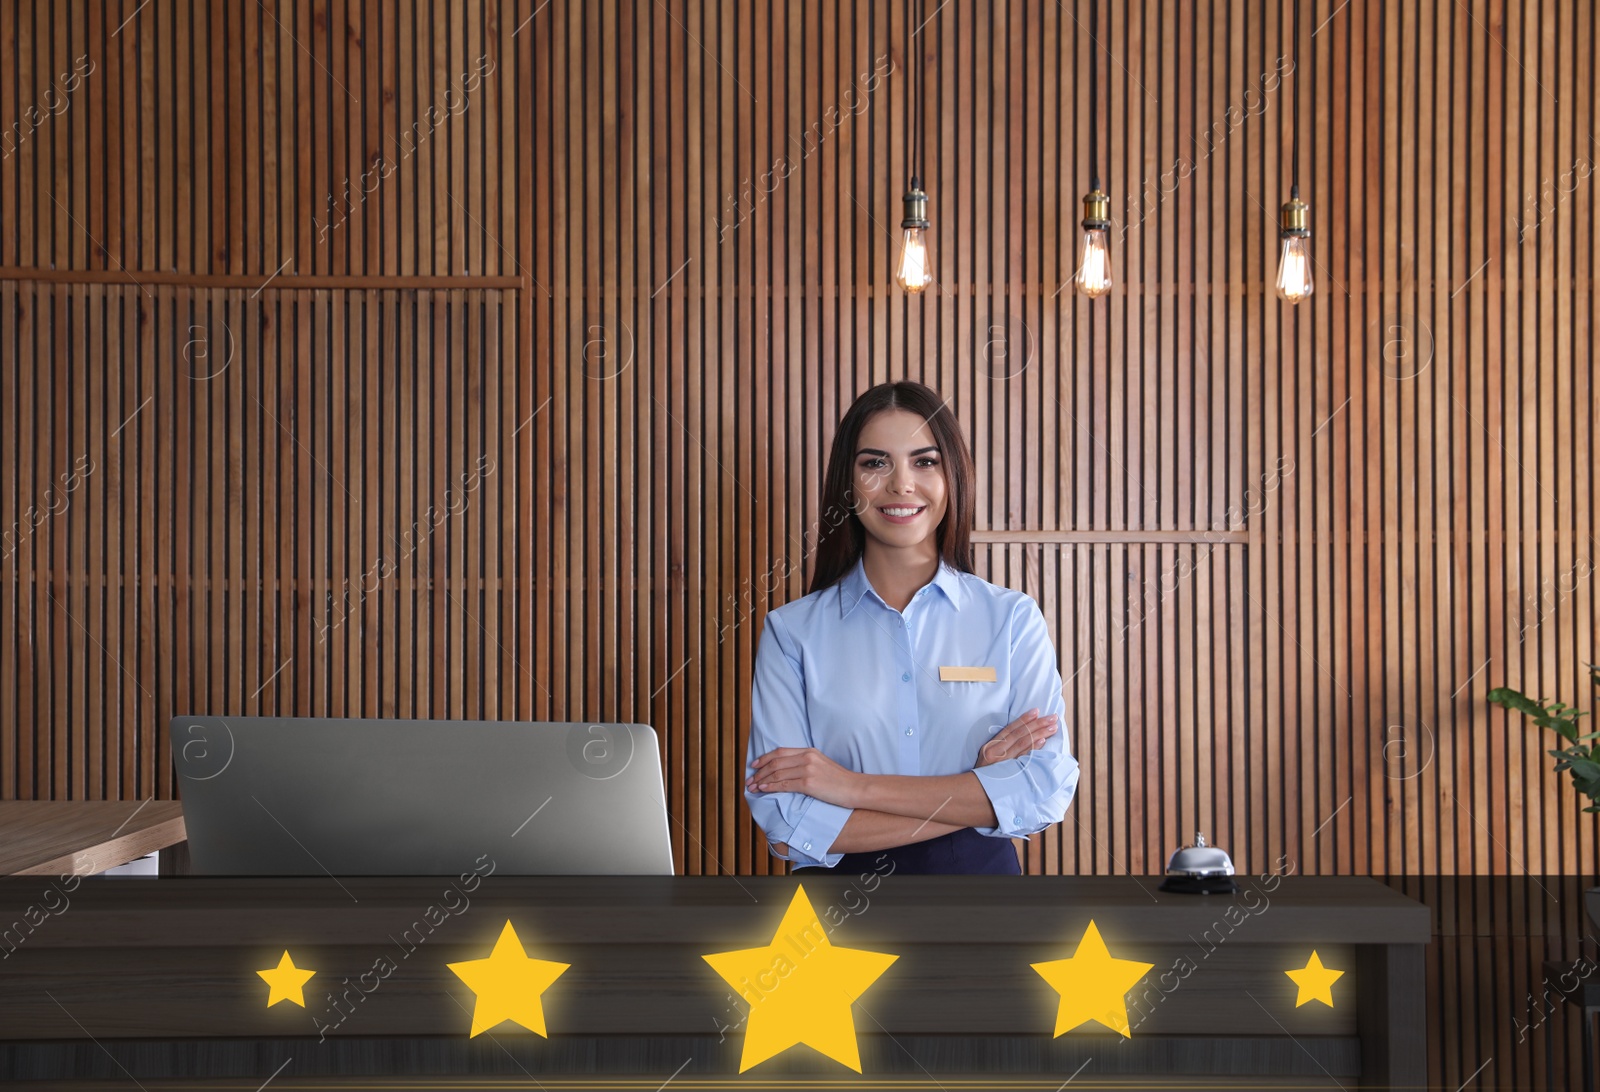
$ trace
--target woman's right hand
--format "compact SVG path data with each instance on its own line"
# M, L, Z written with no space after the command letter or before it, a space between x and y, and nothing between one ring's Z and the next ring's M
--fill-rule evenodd
M1057 729L1057 719L1056 715L1041 716L1036 708L1026 712L999 732L981 747L976 767L981 767L1028 753L1044 745Z

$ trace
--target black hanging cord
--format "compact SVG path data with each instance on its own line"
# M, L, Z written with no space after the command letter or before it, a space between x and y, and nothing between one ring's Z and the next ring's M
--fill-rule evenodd
M1089 126L1089 147L1091 174L1091 191L1098 191L1100 187L1098 171L1097 138L1097 92L1098 88L1097 73L1097 40L1098 6L1099 0L1090 0L1090 49L1089 72L1090 87L1089 106L1090 111Z
M917 24L911 37L908 41L908 68L913 69L915 73L908 73L908 79L914 74L916 91L914 105L915 125L913 137L915 151L914 160L914 173L919 182L923 181L924 160L923 99L925 92L922 64L923 47L915 43L914 38L925 30L922 13L923 0L913 0ZM912 52L917 59L915 66L910 64Z
M904 59L906 70L907 119L906 150L907 162L913 190L922 188L922 115L920 65L912 62L920 54L914 39L921 30L921 0L905 0L906 32Z
M1300 0L1294 0L1293 27L1294 91L1293 114L1291 198L1299 199L1298 182L1299 156L1298 151L1300 127L1300 99L1298 88L1300 78Z
M909 71L907 77L906 107L904 113L905 130L903 134L903 148L909 173L912 179L916 178L912 129L912 113L914 106L911 95ZM907 34L904 43L903 62L909 69L910 37L915 0L904 0L903 9Z

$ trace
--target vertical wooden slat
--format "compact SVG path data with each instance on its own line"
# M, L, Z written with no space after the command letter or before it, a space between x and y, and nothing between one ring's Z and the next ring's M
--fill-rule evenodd
M359 687L352 684L351 660L356 653L351 643L360 639L354 624L359 610L361 561L351 541L350 526L365 501L358 483L352 488L346 466L352 411L350 393L350 316L354 293L326 297L327 307L318 309L323 328L318 332L317 377L319 411L314 429L319 438L311 443L327 502L321 545L316 548L317 567L325 576L326 588L319 591L318 604L333 603L329 609L341 626L322 643L329 715L350 715L350 701L359 698ZM352 228L360 217L351 217Z
M73 492L86 549L76 570L84 574L86 589L85 623L89 642L78 670L89 684L80 690L85 741L83 799L106 799L116 780L107 769L107 694L111 672L121 673L102 651L119 644L111 629L107 607L120 593L111 585L105 554L106 540L101 532L108 522L103 477L97 481L87 469L94 450L104 451L106 390L109 374L88 367L88 360L105 360L105 287L94 284L77 290L81 331L78 360L89 374L83 385L84 404L70 463L57 474L57 486Z
M47 197L41 198L36 183L38 136L32 125L47 78L40 78L34 58L34 51L42 37L36 27L34 5L19 3L16 7L13 46L16 76L16 97L13 104L12 136L7 138L6 145L14 160L17 180L15 212L22 210L35 210L35 215L14 217L17 239L15 251L18 265L43 264L35 242L36 219L55 217L57 210Z
M253 102L259 86L258 79L246 79L246 57L253 70L259 62L252 47L260 44L256 26L262 10L239 12L213 1L213 22L216 27L211 48L213 76L218 65L225 66L226 110L217 109L212 114L213 178L226 173L230 197L213 210L213 251L206 268L236 274L256 268L250 259L259 254L261 216L260 195L260 158L263 129Z
M454 602L448 604L450 631L449 658L452 690L451 715L457 719L479 716L477 622L482 612L475 583L479 570L475 557L469 562L469 555L478 548L479 537L474 531L478 514L461 506L465 498L459 477L480 437L476 412L481 404L482 379L476 298L470 307L462 292L452 291L450 299L451 352L448 359L453 362L446 402L452 409L449 454L442 468L442 479L435 502L443 510L449 529L445 589L455 588ZM470 684L474 691L470 698L465 691Z
M1 525L12 533L10 572L18 575L14 594L16 667L14 677L16 689L16 727L13 733L17 741L14 792L19 799L49 798L49 789L38 782L38 732L21 730L24 725L37 724L38 657L34 649L35 621L40 613L38 601L39 581L26 591L19 576L24 570L37 571L36 544L31 535L33 495L34 439L35 369L0 369L0 374L15 374L15 443L7 452L15 472L12 505ZM32 319L40 286L23 285L9 292L12 307L5 313L12 326L12 336L5 341L8 350L20 360L24 345L32 347L35 334Z
M0 130L0 217L8 224L18 224L18 133L14 130ZM22 15L17 4L0 5L0 53L9 61L18 54L18 24ZM0 118L18 118L21 107L19 99L25 85L14 79L0 80ZM21 265L27 260L20 254L20 224L19 230L0 234L0 264Z
M69 509L64 509L44 528L52 578L46 600L51 607L47 639L51 646L50 699L51 762L48 779L57 799L77 796L79 771L75 769L81 758L75 723L77 716L77 694L73 692L74 664L83 660L82 605L71 582L53 579L54 574L81 571L72 558L73 535ZM39 407L41 423L48 423L47 441L40 445L42 467L35 487L41 499L56 494L54 468L68 462L67 439L77 397L69 380L74 326L70 304L73 286L55 285L50 293L48 351L54 362L47 401Z
M417 504L426 536L424 579L425 622L418 631L427 636L426 656L419 654L419 661L428 665L429 686L421 705L431 719L450 719L457 689L452 678L450 624L456 611L448 596L452 528L445 523L441 498L447 481L450 452L452 415L458 411L451 398L454 370L449 291L432 291L425 294L426 337L419 335L419 344L426 344L426 365L423 371L425 399L418 397L418 430L428 441L419 445L422 458L418 478ZM443 153L436 148L433 193L442 197L445 166ZM434 252L435 261L448 261L446 247L438 246Z
M10 656L0 656L0 725L11 726L11 731L0 731L0 797L14 798L21 795L22 781L21 750L26 746L20 726L21 687L26 683L20 673L26 664L21 652ZM8 517L22 510L18 502L21 458L18 443L21 405L18 395L22 368L0 369L0 507ZM0 526L0 550L4 567L0 572L10 585L9 592L0 608L0 631L9 637L9 647L20 649L23 644L22 622L25 615L19 583L11 576L19 569L20 521L8 518ZM0 358L10 359L18 357L17 316L22 309L18 302L18 285L14 282L0 282ZM6 34L6 16L0 13L0 47L9 53L13 46ZM6 189L4 174L0 172L0 192ZM4 102L4 91L0 89L0 102Z
M418 565L417 512L414 497L418 444L395 444L396 468L390 495L399 533L395 559L397 596L394 679L387 691L397 717L416 717L422 715L417 688L409 683L417 675L420 658L420 637L416 614L416 577ZM389 413L389 435L397 436L415 429L420 365L419 331L421 312L416 293L406 292L408 307L397 307L390 328L397 364L393 394L385 406Z
M210 99L218 98L217 106L224 106L226 101L210 93L208 71L195 58L212 34L204 19L204 0L192 0L178 11L171 82L173 89L189 92L176 95L176 159L174 207L178 267L195 271L209 270L210 218L213 181L208 175ZM218 177L216 199L225 200L226 191ZM205 96L192 93L198 86L208 86Z
M1355 596L1353 533L1357 491L1345 468L1352 464L1354 405L1363 344L1360 297L1349 290L1358 260L1351 244L1356 235L1347 221L1327 233L1332 243L1329 267L1346 288L1333 298L1329 326L1329 393L1317 453L1321 479L1327 482L1318 540L1325 543L1324 584L1332 593L1327 619L1329 663L1335 680L1353 679L1356 635L1352 627L1349 606ZM1317 61L1329 75L1333 94L1328 123L1336 135L1327 154L1328 199L1333 207L1349 204L1351 193L1363 188L1352 177L1360 140L1360 108L1356 76L1351 65L1343 63L1354 37L1351 19L1330 21L1319 11L1313 36L1328 32ZM1373 758L1370 748L1357 748L1354 708L1357 697L1348 683L1329 694L1329 718L1334 730L1333 745L1351 756L1335 773L1335 793L1341 799L1353 802ZM1357 833L1361 815L1347 806L1335 819L1334 832L1340 843L1339 870L1360 871L1368 849Z
M1596 239L1600 237L1600 205L1591 186L1577 196L1572 223L1574 262L1574 331L1590 331L1590 340L1575 339L1573 349L1573 406L1575 436L1571 459L1574 466L1594 468L1598 447L1592 429L1580 424L1600 420L1600 385L1595 379L1592 358L1595 312L1594 300ZM1600 582L1593 575L1600 560L1600 475L1592 473L1573 483L1572 514L1576 544L1571 602L1578 665L1600 664L1600 637L1595 628L1600 616ZM1600 71L1594 61L1594 45L1600 38L1600 19L1590 7L1580 6L1576 29L1577 55L1574 159L1593 164L1600 145L1595 136L1600 120ZM1591 860L1598 840L1593 831L1578 829L1578 861ZM1545 796L1525 780L1522 790L1539 805ZM1536 859L1532 844L1527 858Z

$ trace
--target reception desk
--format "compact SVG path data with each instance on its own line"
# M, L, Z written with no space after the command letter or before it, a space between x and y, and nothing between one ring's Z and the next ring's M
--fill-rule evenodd
M1206 1075L1322 1087L1424 1085L1424 950L1430 934L1427 908L1371 879L1350 877L1242 877L1239 895L1161 894L1155 878L840 876L801 873L786 877L553 877L224 879L193 877L63 880L36 876L0 879L0 1081L211 1079L211 1086L257 1089L264 1081L321 1078L316 1088L376 1076L536 1081L545 1088L592 1087L600 1075L645 1088L776 1087L784 1082L970 1089L1003 1077L1006 1088L1056 1088L1069 1079ZM861 1075L801 1043L739 1074L743 1016L749 1008L702 956L767 945L801 884L831 944L898 956L852 1006ZM508 920L530 956L571 965L542 995L548 1039L507 1022L469 1039L474 994L445 964L486 957ZM1113 957L1153 964L1126 996L1130 1036L1093 1022L1054 1036L1059 994L1030 965L1073 956L1092 920ZM283 1000L269 1008L260 970L277 966L283 951L317 975L304 985L305 1008ZM1333 1002L1296 1004L1297 986L1284 972L1305 966L1314 948L1322 964L1345 971L1330 989Z

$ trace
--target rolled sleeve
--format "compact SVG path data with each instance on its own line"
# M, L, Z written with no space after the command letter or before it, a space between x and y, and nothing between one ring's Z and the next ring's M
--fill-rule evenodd
M974 769L996 813L997 826L973 828L983 835L998 837L1026 837L1062 821L1073 797L1080 775L1079 765L1067 743L1066 711L1056 653L1040 608L1031 597L1023 597L1012 617L1011 668L1013 691L1007 723L1036 706L1043 715L1057 715L1057 729L1041 747L1019 756Z
M758 644L753 672L751 732L745 767L746 778L752 770L755 759L778 747L814 747L807 718L802 670L795 643L776 613L768 613ZM746 789L743 794L757 825L763 830L770 844L788 843L790 861L797 867L836 865L844 854L828 852L853 810L795 792L763 792Z

